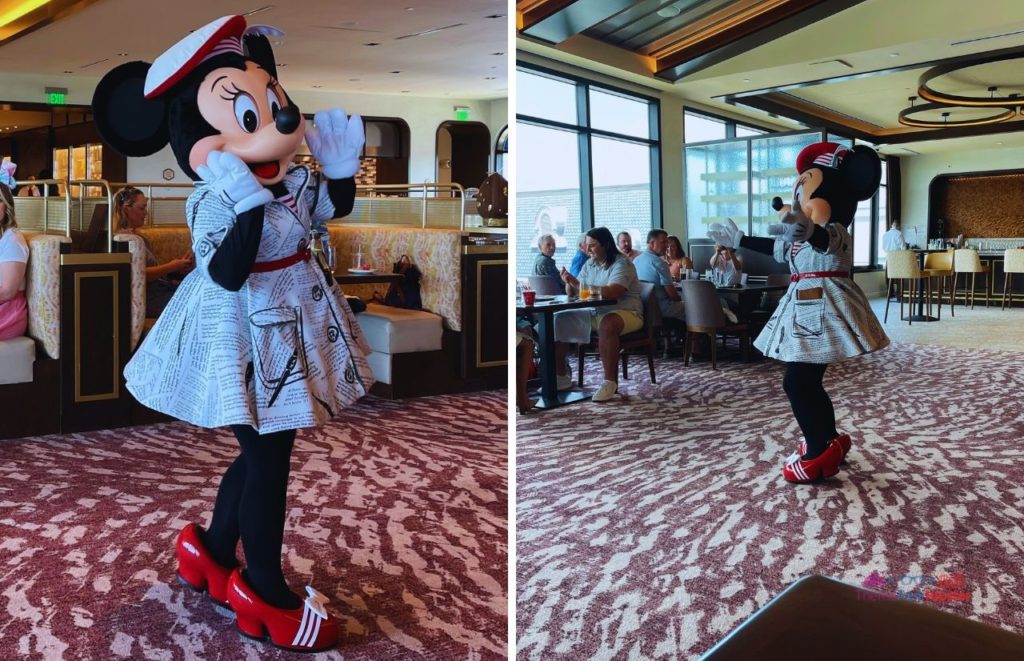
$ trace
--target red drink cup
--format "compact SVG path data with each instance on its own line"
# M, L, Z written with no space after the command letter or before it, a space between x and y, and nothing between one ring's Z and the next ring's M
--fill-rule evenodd
M532 290L524 290L522 293L523 301L526 306L530 306L534 305L535 301L536 292Z

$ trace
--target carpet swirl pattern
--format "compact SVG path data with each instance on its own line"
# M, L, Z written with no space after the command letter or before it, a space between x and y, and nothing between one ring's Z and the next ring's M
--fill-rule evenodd
M781 387L782 365L769 361L747 364L725 361L715 373L706 362L684 368L679 360L658 362L658 385L652 385L638 362L621 388L627 395L604 404L583 403L517 418L517 650L520 659L696 659L796 579L813 573L881 590L1024 633L1024 489L1024 354L897 344L884 351L831 366L824 379L836 409L840 430L851 434L855 445L840 475L819 485L795 486L782 481L781 464L801 437ZM954 577L961 590L946 601L927 598L929 587ZM598 382L597 364L588 361L587 384Z
M293 456L285 534L285 573L294 591L309 583L329 597L329 607L340 619L342 644L321 658L372 659L503 659L507 652L507 399L504 391L393 402L370 398L324 427L299 432ZM229 430L205 430L177 422L135 428L0 442L0 646L0 658L71 659L281 659L293 656L239 636L233 621L216 612L206 598L178 584L173 546L178 531L190 520L207 524L220 476L238 452Z

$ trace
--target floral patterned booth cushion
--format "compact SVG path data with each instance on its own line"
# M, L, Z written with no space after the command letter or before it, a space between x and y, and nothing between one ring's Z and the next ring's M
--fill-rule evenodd
M390 273L393 263L406 254L422 272L421 289L423 308L442 317L445 327L454 331L461 331L461 231L454 229L426 229L411 227L370 228L329 226L331 242L336 252L336 270L342 273L353 264L353 258L361 248L366 262L376 269ZM386 285L345 285L345 293L367 299L375 289L386 289Z
M28 322L27 335L37 340L45 353L50 357L55 359L60 357L60 246L64 243L70 243L71 239L65 236L30 232L24 232L30 251L26 272L26 298L28 310Z
M145 324L146 300L146 257L145 246L139 236L129 233L115 234L113 238L114 242L126 242L131 256L131 289L130 293L131 305L131 341L129 351L134 351L140 339Z
M137 232L145 240L156 259L159 265L181 257L187 253L192 247L191 235L187 225L177 225L140 228Z

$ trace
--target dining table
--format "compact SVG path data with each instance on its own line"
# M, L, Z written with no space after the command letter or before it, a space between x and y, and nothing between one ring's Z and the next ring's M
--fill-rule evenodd
M722 285L716 284L716 291L721 295L736 295L738 304L737 315L740 319L747 318L760 302L761 296L767 292L786 291L791 283L769 284L764 280L748 280L746 284L728 285ZM681 291L681 282L675 282L676 289ZM702 280L707 278L702 277L697 278Z
M917 322L931 322L938 321L939 318L924 314L925 304L925 288L922 283L918 288L917 314L909 314L909 320ZM923 275L925 270L925 256L929 253L946 252L947 248L935 249L930 249L912 248L913 252L917 255L919 268ZM913 301L910 301L911 313L913 306Z
M516 311L517 315L533 315L537 320L537 331L540 347L540 358L541 388L537 408L548 409L575 402L590 399L593 393L588 391L572 390L559 392L557 388L557 377L555 353L554 322L555 313L566 310L601 307L614 305L618 299L604 298L594 298L584 299L563 295L543 296L537 295L533 305L526 305L521 299L517 300Z

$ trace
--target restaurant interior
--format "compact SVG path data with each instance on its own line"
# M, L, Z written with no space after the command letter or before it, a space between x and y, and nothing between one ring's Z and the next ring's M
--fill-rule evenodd
M1020 658L1024 653L1020 566L1024 550L1020 390L1024 355L1024 174L1020 155L1024 146L1024 12L1017 2L995 1L968 7L954 0L556 2L525 0L516 3L516 327L536 348L523 373L534 406L516 416L516 647L520 659L610 658ZM888 340L885 347L831 363L823 376L839 432L853 439L837 475L808 484L787 484L782 467L803 439L782 382L786 366L749 346L797 282L788 265L740 245L744 284L704 283L716 245L708 233L731 219L748 237L768 237L779 206L794 200L797 156L809 145L825 141L876 151L881 169L877 193L859 203L851 223L852 277ZM621 338L616 394L606 398L601 362L591 355L604 337L595 331L590 348L567 354L571 383L554 357L558 311L588 306L557 278L535 274L544 237L552 237L555 268L569 268L587 231L603 226L644 253L650 230L660 228L678 239L694 271L678 282L684 317L675 329L645 300L643 328ZM697 292L702 288L734 302L712 320ZM899 222L899 242L885 240Z
M97 83L113 68L136 59L147 63L218 16L243 15L249 26L269 24L278 81L304 116L307 138L316 113L336 107L363 118L366 142L358 166L354 207L302 242L347 296L357 321L352 339L332 326L324 337L365 340L372 387L356 374L368 394L321 426L299 429L290 465L282 571L293 593L311 584L339 624L340 646L324 658L503 658L507 639L507 345L508 221L505 215L480 211L476 192L504 168L508 145L508 8L502 0L483 0L470 7L438 0L339 3L328 0L270 4L201 0L54 0L0 3L0 157L15 164L13 211L30 251L25 276L28 321L26 335L0 342L0 540L5 570L0 580L5 622L0 628L0 658L284 658L287 654L252 636L200 593L185 589L175 552L178 534L190 521L206 527L221 478L240 452L231 430L191 425L142 405L127 387L123 372L160 319L146 308L148 255L160 266L193 253L186 201L195 186L168 146L148 156L124 156L103 140L92 104ZM297 352L282 373L261 356L254 375L281 391L298 369L316 371L320 365L295 365ZM129 232L116 224L114 207L137 201L144 214L140 227ZM332 176L304 142L293 161Z

